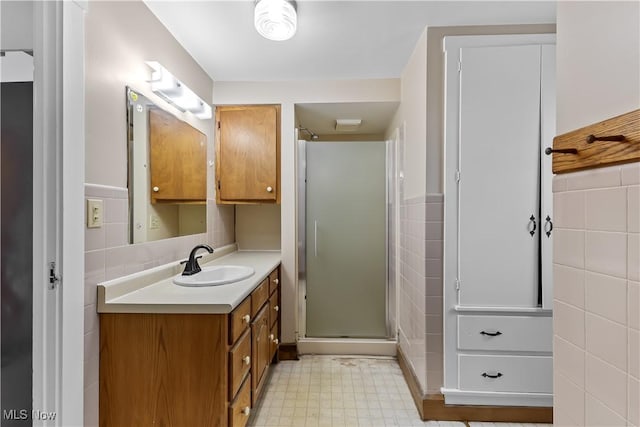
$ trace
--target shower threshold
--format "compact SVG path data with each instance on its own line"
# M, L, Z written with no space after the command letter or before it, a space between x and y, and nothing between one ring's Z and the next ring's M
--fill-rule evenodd
M318 355L355 355L378 356L396 356L397 341L392 339L375 339L353 338L300 338L297 344L298 354L305 355L315 354Z

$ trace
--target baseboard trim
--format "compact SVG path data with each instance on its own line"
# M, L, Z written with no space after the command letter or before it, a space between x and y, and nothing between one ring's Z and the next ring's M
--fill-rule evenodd
M286 360L299 360L298 354L297 343L281 343L279 346L279 361Z
M397 357L401 369L422 420L453 421L506 422L533 423L553 423L553 407L488 406L462 405L445 405L443 394L437 393L423 395L420 385L399 345L397 351Z

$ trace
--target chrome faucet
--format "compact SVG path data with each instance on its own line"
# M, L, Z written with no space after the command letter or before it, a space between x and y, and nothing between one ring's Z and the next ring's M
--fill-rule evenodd
M187 276L195 274L201 271L201 267L199 266L198 261L202 256L195 256L199 249L205 249L210 253L214 253L214 249L208 245L201 244L194 247L190 252L189 259L181 262L180 264L186 264L182 275Z

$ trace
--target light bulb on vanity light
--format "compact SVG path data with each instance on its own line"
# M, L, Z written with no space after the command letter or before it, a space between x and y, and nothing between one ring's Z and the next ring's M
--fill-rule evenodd
M254 24L256 29L260 35L270 40L279 41L289 40L296 33L297 25L297 15L294 1L284 0L257 0L255 5L254 14Z
M169 71L156 61L146 61L147 65L153 69L150 82L152 91L182 111L189 111L198 118L203 119L210 119L212 116L212 110L210 106L200 98L189 88L172 75Z

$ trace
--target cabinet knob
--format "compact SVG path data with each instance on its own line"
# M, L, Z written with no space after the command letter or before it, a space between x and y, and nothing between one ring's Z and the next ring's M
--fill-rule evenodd
M246 407L242 409L242 414L248 417L249 416L251 411L249 406Z
M274 311L278 312L279 310L279 306L276 305L274 308Z
M278 338L276 338L272 340L274 344L278 345L279 343L279 342Z
M271 334L270 333L269 338L272 342L274 340L274 336L275 335Z
M278 280L277 278L273 280L273 283L277 285L279 284L279 278Z
M154 186L153 189L154 192L159 192L159 188L158 186Z
M245 364L248 365L250 364L251 360L250 356L246 356L242 359Z
M266 189L267 192L271 193L273 190L274 189L270 186L269 185Z
M250 321L250 315L247 314L242 317L243 321L248 324Z

